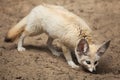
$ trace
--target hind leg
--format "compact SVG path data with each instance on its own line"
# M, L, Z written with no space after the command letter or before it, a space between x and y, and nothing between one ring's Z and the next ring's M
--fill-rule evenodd
M48 37L47 44L48 48L49 48L53 55L58 56L60 56L61 52L57 52L52 45L53 39L54 38Z
M18 42L17 50L20 51L25 51L25 47L24 49L23 44L25 37L29 35L29 32L25 31L24 31L20 37L19 41Z

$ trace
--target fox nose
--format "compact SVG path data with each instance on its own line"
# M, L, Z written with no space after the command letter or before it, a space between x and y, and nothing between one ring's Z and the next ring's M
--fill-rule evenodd
M97 74L96 70L92 70L94 71L92 72L93 74Z
M93 73L96 72L95 68L94 70L93 68Z

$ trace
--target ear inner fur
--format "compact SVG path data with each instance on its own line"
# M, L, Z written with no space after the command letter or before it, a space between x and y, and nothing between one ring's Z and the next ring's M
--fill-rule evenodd
M87 51L89 50L89 45L86 39L81 39L78 44L77 46L77 50L80 54L84 54L88 52Z
M102 56L105 52L109 46L110 44L110 40L106 42L97 50L97 54L100 56Z

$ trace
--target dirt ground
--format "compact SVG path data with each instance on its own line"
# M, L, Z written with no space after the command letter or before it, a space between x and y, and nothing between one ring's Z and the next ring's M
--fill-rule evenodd
M120 0L0 0L0 80L120 80ZM109 48L103 57L101 58L96 74L93 74L85 71L81 68L78 70L73 69L68 66L63 56L59 57L57 57L51 54L51 53L46 46L47 35L43 34L42 35L35 37L26 37L24 46L28 49L24 52L18 52L16 48L16 45L17 41L13 43L6 43L3 41L6 34L9 29L13 26L20 20L29 13L32 8L42 3L46 3L60 5L64 6L66 8L84 19L92 29L95 34L96 38L96 40L100 43L101 43L110 39L112 40Z

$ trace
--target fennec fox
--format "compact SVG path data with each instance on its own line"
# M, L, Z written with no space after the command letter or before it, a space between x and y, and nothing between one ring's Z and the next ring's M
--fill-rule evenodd
M52 41L55 39L59 39L59 47L61 47L64 56L67 61L68 65L69 65L73 68L79 68L79 66L74 63L71 56L71 51L74 51L76 56L79 63L80 64L89 71L92 72L96 70L96 66L98 65L98 61L100 58L104 53L109 46L110 42L110 40L106 42L101 45L97 45L92 43L92 37L91 33L92 31L89 26L85 23L86 22L76 15L70 12L64 8L60 6L51 5L45 4L38 6L33 9L32 10L29 14L25 17L15 26L9 30L5 39L6 42L13 41L18 37L20 36L20 38L18 44L18 48L17 46L18 51L25 51L25 49L23 46L23 42L25 37L27 36L36 35L40 34L44 32L45 33L49 36L48 39L47 43L48 47L54 55L59 55L59 53L53 48Z

